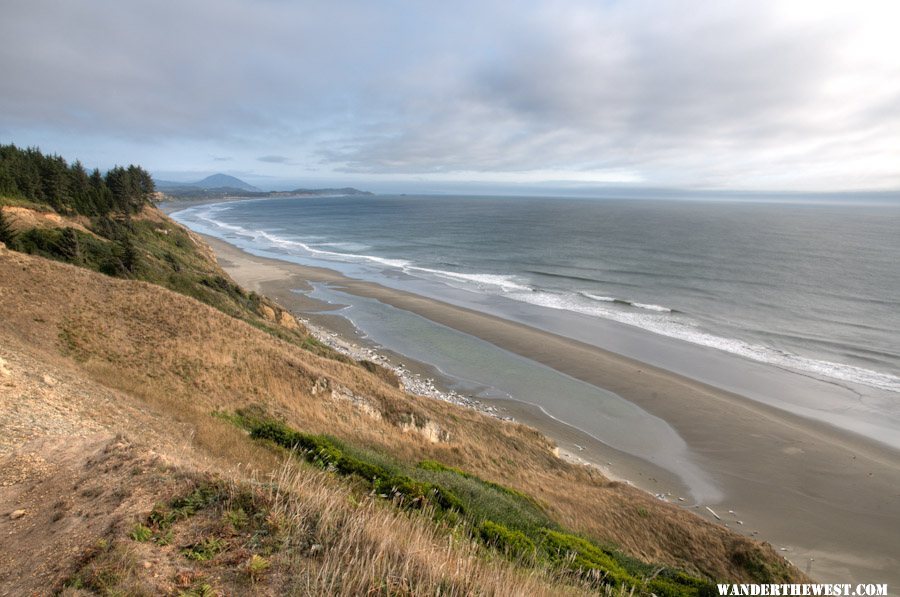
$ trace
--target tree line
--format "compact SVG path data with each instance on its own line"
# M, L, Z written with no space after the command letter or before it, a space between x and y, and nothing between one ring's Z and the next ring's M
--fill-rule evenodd
M103 174L97 168L90 172L77 160L70 165L62 157L55 155L45 155L37 148L22 149L11 145L0 145L0 195L19 198L50 206L58 212L65 214L75 213L87 216L104 216L114 212L130 214L139 211L150 199L156 189L150 174L139 166L115 167Z

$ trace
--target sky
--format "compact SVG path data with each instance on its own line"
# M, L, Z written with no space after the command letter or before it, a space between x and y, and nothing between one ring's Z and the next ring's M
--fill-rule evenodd
M794 191L899 190L900 174L900 1L758 0L427 1L146 0L4 0L0 28L0 142L34 147L101 168L137 162L162 179L189 181L220 171L270 190L302 185L350 184L378 189L440 189L463 185L592 186Z

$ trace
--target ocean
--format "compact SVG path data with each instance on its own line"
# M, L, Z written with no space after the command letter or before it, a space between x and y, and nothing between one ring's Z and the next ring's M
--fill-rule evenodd
M378 196L256 200L197 206L176 214L177 220L246 248L348 271L357 276L384 282L385 276L401 287L420 280L548 309L562 310L618 322L659 334L827 379L900 393L900 206L846 205L448 196Z
M345 274L505 318L604 348L791 412L828 423L900 449L900 223L900 204L877 205L452 196L350 196L342 197L249 200L196 205L171 214L179 222L258 255L337 270ZM586 419L562 412L565 403L609 403L609 392L583 393L579 402L559 378L554 393L531 391L503 373L507 357L495 352L489 373L474 377L461 348L451 361L434 342L409 343L419 334L409 319L397 319L380 306L317 287L318 298L351 306L341 312L377 344L432 365L443 358L442 373L460 382L459 390L483 397L505 396L539 406L543 411L634 455L640 452L624 435L616 446L611 419L588 426Z

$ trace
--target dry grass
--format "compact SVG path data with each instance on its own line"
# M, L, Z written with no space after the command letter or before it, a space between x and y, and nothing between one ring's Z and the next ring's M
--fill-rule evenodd
M413 595L439 594L444 595L550 595L591 593L591 587L582 584L574 578L562 576L546 569L519 568L502 559L495 558L456 529L441 529L430 521L427 513L404 514L370 498L355 503L336 493L324 473L315 473L285 466L277 478L272 496L273 515L285 524L291 541L308 547L291 552L289 592L314 595L408 594Z
M591 586L574 577L547 568L518 566L472 542L458 529L435 526L427 511L405 512L369 496L354 496L330 475L285 461L264 484L247 478L223 479L170 467L156 469L155 494L160 502L148 517L119 519L101 538L94 541L71 572L56 583L64 595L77 595L84 591L112 595L200 594L309 595L587 595L631 596L631 590ZM118 481L134 487L137 483L126 478Z
M484 479L511 486L536 498L558 522L570 528L619 547L637 558L672 565L710 578L748 580L749 574L733 556L737 553L752 553L754 559L780 565L781 559L771 548L733 533L625 485L608 481L596 472L564 463L553 456L548 440L526 426L498 421L458 407L405 394L360 367L316 356L198 302L145 283L113 279L69 266L6 252L0 258L0 335L45 349L48 358L63 358L98 381L131 397L164 427L173 423L193 429L189 444L221 466L249 465L261 471L277 470L273 454L247 441L240 432L209 413L257 405L295 428L311 433L327 433L360 446L370 446L408 462L429 458L476 473ZM397 532L371 544L382 559L358 561L363 568L397 564L396 549L418 539ZM310 587L341 582L336 565L309 576ZM371 541L396 521L374 517L358 540ZM340 559L351 557L357 543L335 544ZM417 528L424 549L436 539L424 526ZM432 565L409 560L403 566L421 567L423 578L431 576ZM446 562L445 574L454 566L469 566L454 556ZM446 441L436 441L426 430L438 429Z

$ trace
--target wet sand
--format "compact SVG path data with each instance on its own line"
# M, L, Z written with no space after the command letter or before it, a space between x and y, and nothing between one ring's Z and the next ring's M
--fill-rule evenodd
M816 579L829 582L884 582L900 586L900 452L817 421L810 420L656 367L575 340L482 313L372 283L351 279L335 271L253 256L222 241L207 237L222 265L238 283L276 299L287 308L304 314L320 310L324 305L292 290L308 288L307 281L322 282L348 294L375 299L476 337L571 376L613 392L668 422L688 444L701 468L710 475L725 495L719 503L691 505L700 516L711 517L705 506L709 505L731 529L771 542L783 555ZM605 466L608 459L616 465L609 471L653 492L653 484L677 488L677 481L649 464L631 459L528 406L500 400L514 417L557 439L565 450ZM327 318L318 322L328 327Z

